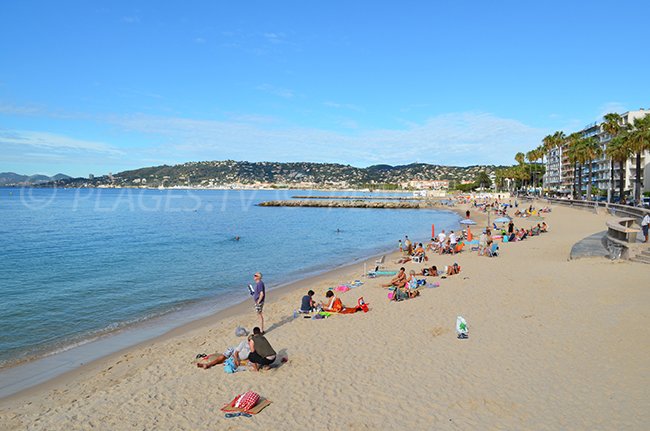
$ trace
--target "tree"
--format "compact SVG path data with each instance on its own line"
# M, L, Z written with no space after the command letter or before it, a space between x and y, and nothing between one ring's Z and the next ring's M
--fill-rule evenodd
M490 188L492 184L492 182L489 177L485 172L480 172L477 176L475 180L475 182L479 187L484 188Z
M622 122L622 117L617 113L609 113L604 116L604 121L602 125L602 130L610 136L610 142L613 142L616 137L621 133L623 129ZM615 182L613 177L614 173L614 167L615 159L607 152L608 158L609 156L611 160L610 171L611 172L610 177L611 184L610 185L610 198L607 202L611 202L611 198L613 198L615 190ZM609 144L607 148L609 149Z
M650 149L650 115L645 116L634 120L632 129L628 135L628 142L632 151L636 153L636 163L635 190L635 197L637 205L641 203L642 198L641 193L641 154L645 151Z
M587 187L587 199L591 200L592 177L593 169L593 160L601 156L602 154L602 150L599 139L595 136L584 138L581 141L581 147L582 157L583 161L589 163L589 181Z
M617 162L619 163L619 202L622 203L624 194L625 184L625 164L632 152L630 147L627 142L626 132L624 129L609 141L606 151L607 156L611 158L612 163Z
M515 160L519 165L523 165L523 164L525 160L525 154L521 152L518 152L515 156Z
M568 146L567 151L567 155L569 160L574 166L574 178L573 183L574 193L574 198L578 197L578 192L576 189L576 174L577 176L578 184L579 196L582 196L581 185L582 187L582 155L580 145L581 135L576 132L571 134L567 138ZM580 169L577 168L580 163Z

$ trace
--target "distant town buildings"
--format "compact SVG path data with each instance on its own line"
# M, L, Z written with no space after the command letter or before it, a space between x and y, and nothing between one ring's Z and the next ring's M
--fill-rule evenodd
M412 180L405 183L400 184L402 188L406 189L410 188L422 190L445 190L449 189L449 180Z

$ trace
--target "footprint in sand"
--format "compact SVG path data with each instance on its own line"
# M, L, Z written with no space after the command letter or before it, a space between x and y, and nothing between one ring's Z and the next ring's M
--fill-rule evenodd
M447 332L448 332L448 329L441 327L435 327L432 331L432 335L435 337L442 335Z

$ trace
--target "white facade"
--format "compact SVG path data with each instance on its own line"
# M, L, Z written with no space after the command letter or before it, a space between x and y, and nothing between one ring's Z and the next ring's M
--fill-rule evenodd
M612 138L603 131L602 123L594 123L583 128L580 132L584 137L597 136L604 154L591 163L593 186L601 190L619 189L620 167L616 162L612 171L611 161L606 154L607 145ZM577 180L573 176L578 173L573 171L573 167L568 161L563 148L555 148L546 153L546 172L544 176L544 187L552 191L570 191ZM633 190L636 177L636 155L632 155L624 165L625 191ZM642 190L650 190L650 152L646 151L641 156L642 184ZM631 124L636 119L650 114L650 110L641 109L634 111L628 111L621 115L623 124ZM590 166L585 164L582 168L582 190L586 191L589 178Z

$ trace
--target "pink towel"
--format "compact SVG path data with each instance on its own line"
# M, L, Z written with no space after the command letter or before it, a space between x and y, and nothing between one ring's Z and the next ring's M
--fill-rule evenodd
M342 292L346 292L350 290L350 287L344 285L340 285L334 290Z

